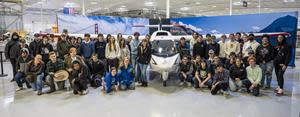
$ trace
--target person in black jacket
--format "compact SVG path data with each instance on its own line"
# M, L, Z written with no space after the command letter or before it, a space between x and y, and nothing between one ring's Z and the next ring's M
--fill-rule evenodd
M75 60L72 64L73 64L73 69L74 69L71 73L73 88L73 92L76 96L76 94L82 95L86 95L88 92L88 88L87 83L88 85L88 79L90 76L90 74L87 66L83 64L79 61Z
M234 65L231 66L229 70L230 74L230 78L231 78L229 81L229 87L231 91L238 91L242 86L242 81L246 79L247 79L247 75L246 68L243 66L242 61L240 58L237 58Z
M95 47L95 52L97 55L99 60L100 59L101 61L105 61L105 55L106 41L105 42L103 34L98 34L98 41L96 41L94 45Z
M16 67L17 58L19 57L20 49L19 40L19 36L15 31L12 35L11 40L6 44L5 49L5 55L6 59L9 59L13 69L13 76L14 76L15 76L17 72ZM15 79L14 77L13 77L12 79L11 82L16 80Z
M40 49L39 48L41 44L41 39L42 37L37 34L35 34L34 37L34 41L32 41L29 45L30 50L32 51L32 55L35 56L38 54L40 54Z
M137 68L141 70L138 70L141 72L139 77L138 78L140 83L142 83L141 86L146 87L148 86L147 75L146 76L147 70L147 68L151 58L151 48L147 40L145 39L144 38L141 44L140 44L138 48L137 60L139 67Z
M263 87L266 88L264 89L269 89L271 85L272 76L273 68L273 62L274 52L274 48L269 42L269 38L271 38L267 35L263 35L262 38L262 44L257 47L256 52L257 64L259 64L262 70L262 76L261 83L261 87ZM266 81L266 85L265 87L264 86L265 84L265 79Z
M207 40L207 44L205 50L205 57L208 58L209 57L208 53L209 55L209 50L213 50L215 55L218 56L219 56L220 48L220 46L215 40L216 37L214 36L212 36L209 34L206 35Z
M99 60L97 56L97 54L93 54L91 60L88 64L89 69L91 73L91 86L96 88L100 86L101 86L102 82L101 79L102 81L102 76L103 78L106 71L105 66L103 63L103 61Z
M179 73L180 71L179 75L180 83L181 86L185 84L185 83L189 86L191 86L192 78L193 77L192 74L192 65L190 61L189 60L188 56L184 55L186 56L183 56L181 63L179 65L179 70L180 68Z
M29 50L26 48L22 48L21 51L21 56L18 57L16 65L17 72L15 76L16 84L17 82L18 88L15 90L18 91L23 90L23 83L26 83L27 88L31 88L31 86L29 82L25 79L26 75L25 73L28 66L28 64L26 64L34 58L29 54Z
M292 51L291 46L286 43L286 37L283 35L279 35L277 41L278 41L278 45L275 50L274 62L274 66L277 79L277 80L279 87L276 88L276 94L279 96L283 95L284 77L284 72L285 72L288 65L290 61L291 57L291 53Z
M43 39L41 44L39 48L40 50L39 49L41 56L42 54L42 59L44 63L47 63L49 60L49 55L48 55L51 51L55 51L54 50L51 44L49 43L48 42L48 37L47 36L43 36Z
M180 55L180 58L184 58L182 57L186 56L190 57L190 52L189 48L190 48L188 44L186 43L186 39L183 37L181 37L178 45L178 49L177 49Z
M193 52L192 50L193 54L193 58L194 57L198 55L202 56L200 57L203 58L204 58L206 53L205 54L206 49L206 45L207 46L205 42L204 43L202 35L199 35L197 39L197 42L195 43L193 47Z

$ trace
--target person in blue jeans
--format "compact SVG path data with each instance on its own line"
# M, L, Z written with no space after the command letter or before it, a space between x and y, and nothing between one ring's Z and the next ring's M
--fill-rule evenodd
M29 54L29 50L26 48L22 48L21 51L21 56L18 57L16 66L17 72L15 76L16 84L17 82L18 88L15 90L18 91L23 90L23 83L26 83L27 87L27 88L31 88L30 83L25 80L26 74L25 76L26 69L28 64L27 63L33 59L31 55Z
M139 79L139 84L140 82L142 87L147 87L148 85L147 72L147 68L150 62L151 56L151 48L147 40L148 39L143 39L142 43L139 45L138 50L137 59L138 65L139 67L137 71L140 71L140 76L138 77Z
M120 90L127 90L125 89L133 90L135 89L134 76L134 71L133 67L129 64L130 60L129 62L129 57L125 57L123 62L121 64L119 71L119 75L120 81L119 79L120 86Z
M38 54L37 54L34 59L35 60L30 61L28 64L28 66L26 74L26 80L31 83L32 87L35 90L33 91L37 91L37 95L42 95L43 82L44 74L43 72L44 70L45 65L43 61L42 60L42 56Z
M103 80L105 82L101 82L103 83L102 86L102 90L103 92L109 94L107 93L111 93L114 89L114 91L118 91L119 89L118 90L119 84L119 78L117 74L117 70L116 67L111 67L110 70L111 68L111 72L107 72L106 75Z

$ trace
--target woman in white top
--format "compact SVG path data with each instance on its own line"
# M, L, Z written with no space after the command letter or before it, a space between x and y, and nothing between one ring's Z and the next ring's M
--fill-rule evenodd
M124 61L125 56L126 57L129 57L130 56L130 52L128 47L124 38L122 38L119 40L120 52L120 62Z
M119 64L119 62L118 62L121 55L120 48L119 44L116 41L114 37L115 36L111 36L109 39L109 40L106 46L105 52L105 56L107 60L109 67L109 68L114 67L118 68Z

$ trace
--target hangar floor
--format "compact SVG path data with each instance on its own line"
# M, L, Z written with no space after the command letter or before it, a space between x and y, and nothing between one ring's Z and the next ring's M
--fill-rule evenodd
M156 79L155 75L148 88L143 88L139 87L133 91L118 92L111 95L105 95L101 93L99 88L97 89L89 88L89 94L84 96L74 96L71 91L58 91L53 94L45 94L41 96L37 96L36 93L29 89L18 92L15 93L16 83L10 83L11 76L0 78L0 113L1 117L19 117L23 116L32 117L37 117L41 116L46 117L61 117L65 116L76 117L80 117L84 116L89 117L93 116L110 117L124 116L133 117L192 117L196 116L219 117L282 117L298 117L300 110L300 68L298 67L294 69L289 69L286 73L286 78L285 85L286 89L285 96L278 97L274 95L273 90L262 90L262 95L259 97L254 97L247 94L235 93L231 93L231 96L225 97L221 95L217 96L213 96L206 90L197 90L193 88L179 87L174 79L167 88L162 87L161 81ZM12 71L9 63L4 63L5 72L10 75ZM274 77L272 83L273 89L277 84L277 83ZM300 62L298 61L296 66L300 66ZM47 87L44 91L48 89Z

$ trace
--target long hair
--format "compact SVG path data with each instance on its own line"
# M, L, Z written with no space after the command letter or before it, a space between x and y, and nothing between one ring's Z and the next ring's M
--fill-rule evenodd
M112 51L116 51L116 46L115 41L117 40L113 39L115 40L111 40L115 37L110 37L109 40L108 44L110 53Z
M142 54L144 51L145 50L149 47L149 43L148 43L147 39L143 39L140 47L141 51ZM144 47L143 43L146 42L146 45Z
M119 45L121 49L125 48L126 46L126 42L124 38L121 38L120 42L119 40ZM122 44L122 42L123 42L123 43Z

